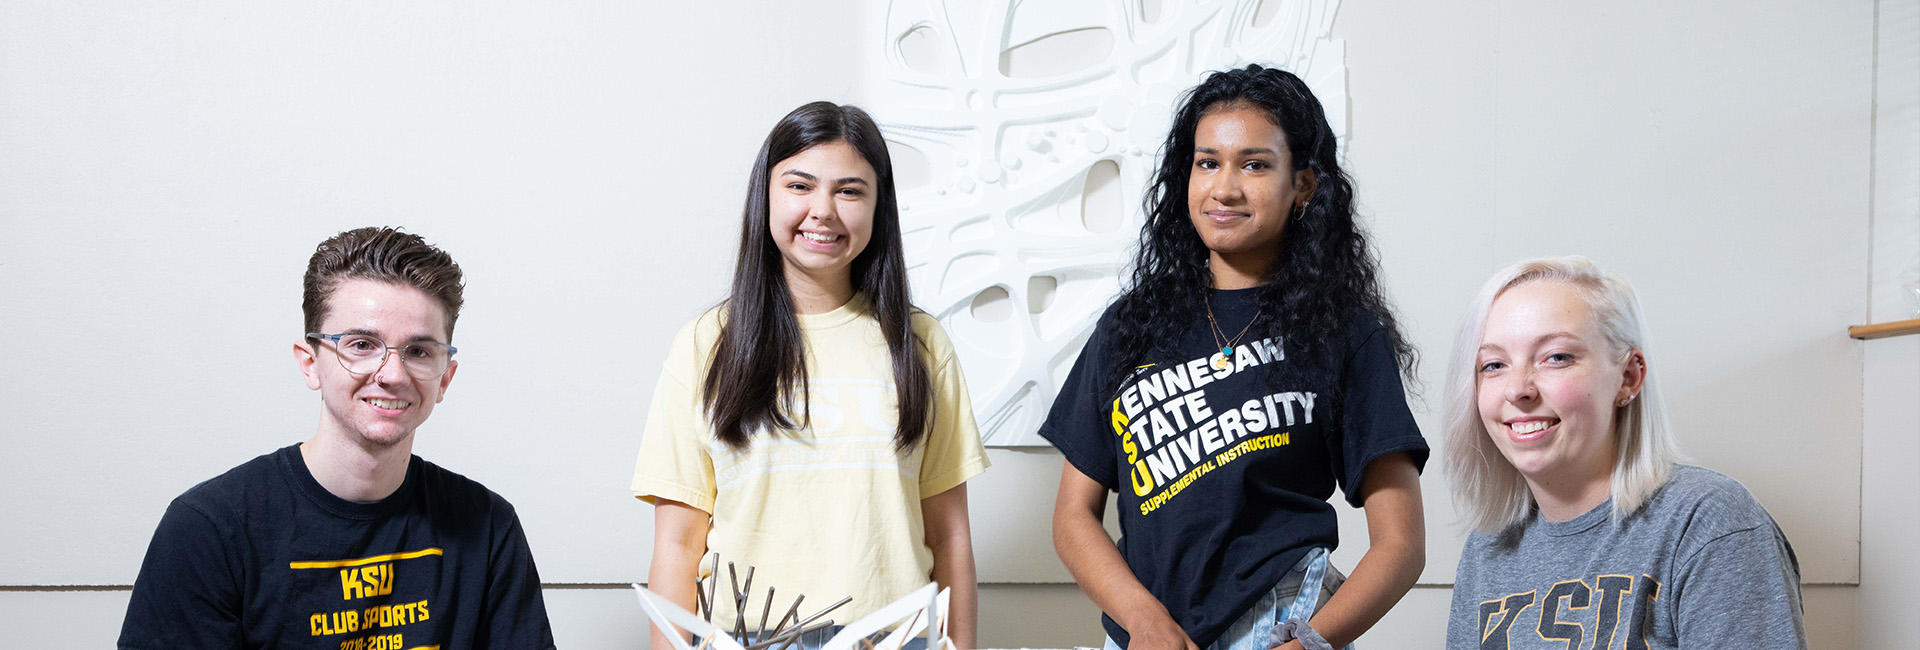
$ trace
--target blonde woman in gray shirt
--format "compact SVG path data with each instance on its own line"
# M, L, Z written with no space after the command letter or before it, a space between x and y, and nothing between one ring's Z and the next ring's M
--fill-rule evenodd
M1494 275L1481 292L1455 346L1447 393L1446 462L1456 499L1472 529L1458 567L1447 638L1451 649L1805 648L1797 562L1780 528L1738 481L1710 470L1682 464L1651 369L1642 316L1630 285L1581 257L1524 260Z

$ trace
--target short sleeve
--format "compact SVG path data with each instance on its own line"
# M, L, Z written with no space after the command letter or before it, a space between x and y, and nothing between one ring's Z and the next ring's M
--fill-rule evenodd
M1677 600L1674 611L1679 648L1807 648L1802 608L1799 571L1791 547L1771 518L1763 514L1764 524L1723 535L1708 542L1682 563L1676 581Z
M951 344L936 321L929 316L916 314L916 321L924 321L926 326L917 328L937 361L933 374L934 401L933 424L925 441L926 449L921 464L919 486L921 498L931 497L953 488L984 471L989 465L978 430L962 370Z
M1337 455L1335 469L1342 490L1353 507L1362 507L1360 490L1369 464L1380 457L1397 452L1408 452L1417 470L1423 470L1429 448L1410 412L1395 353L1389 345L1385 328L1369 318L1364 320L1368 327L1355 335L1360 342L1352 350L1343 370L1341 381L1340 443L1328 446Z
M713 512L717 491L712 458L707 443L710 435L693 382L697 381L701 361L712 347L699 332L709 327L717 332L714 311L681 329L673 343L656 385L646 420L631 486L634 496L651 504L660 498L684 503L709 513Z
M555 645L538 575L524 531L511 505L495 495L494 515L495 529L489 568L486 608L488 619L484 626L487 633L479 646L489 648L511 648L552 649Z
M1055 446L1075 468L1111 491L1119 490L1116 464L1116 415L1103 387L1108 366L1103 347L1109 319L1104 317L1082 349L1038 433Z
M206 514L177 499L167 509L153 537L136 580L118 642L120 649L195 648L235 648L243 646L242 603L233 543Z

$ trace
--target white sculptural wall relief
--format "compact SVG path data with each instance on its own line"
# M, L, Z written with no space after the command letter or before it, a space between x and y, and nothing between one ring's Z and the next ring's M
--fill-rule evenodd
M911 280L917 304L939 318L956 343L983 436L988 446L1045 446L1036 431L1101 310L1110 302L1142 222L1141 202L1179 93L1194 85L1205 72L1253 63L1282 67L1304 78L1324 104L1334 130L1345 140L1347 100L1343 44L1330 36L1338 0L985 0L893 0L886 8L881 76L866 103L892 143Z

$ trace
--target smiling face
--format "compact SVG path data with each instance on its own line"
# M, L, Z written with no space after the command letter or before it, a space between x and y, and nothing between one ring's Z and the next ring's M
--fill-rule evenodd
M1562 282L1538 281L1507 288L1490 306L1477 359L1477 409L1494 445L1538 492L1544 489L1560 493L1605 494L1609 485L1615 449L1614 422L1622 403L1637 394L1645 379L1644 357L1636 350L1622 363L1598 327L1591 308L1575 287Z
M798 282L828 288L849 286L852 262L866 247L871 237L877 201L877 175L873 166L844 140L812 146L773 165L768 190L769 232L784 259L784 271L791 288Z
M375 372L359 376L345 370L331 342L307 340L296 345L296 359L310 389L321 391L324 406L319 432L320 436L335 436L355 445L372 448L387 447L409 442L415 429L428 418L454 376L458 361L450 361L447 370L439 377L423 380L412 378L397 351L389 354L384 364ZM320 333L333 334L353 332L375 336L390 346L429 340L447 344L449 335L445 308L431 296L411 287L354 277L340 282L328 300L329 309Z
M1188 182L1189 218L1214 259L1250 256L1270 262L1276 253L1289 216L1312 195L1315 180L1310 169L1294 170L1285 134L1263 111L1250 104L1238 103L1212 107L1201 118L1196 129L1194 159Z

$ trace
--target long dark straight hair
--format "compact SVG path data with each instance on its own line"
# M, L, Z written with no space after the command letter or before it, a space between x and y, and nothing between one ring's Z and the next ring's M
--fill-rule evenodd
M1240 104L1257 108L1285 133L1293 170L1311 170L1317 183L1304 208L1290 214L1266 282L1259 289L1262 336L1280 336L1289 356L1300 355L1306 362L1295 371L1311 382L1326 383L1333 378L1347 345L1342 327L1351 320L1371 317L1379 322L1405 378L1414 380L1415 351L1401 333L1379 286L1376 261L1366 236L1353 217L1353 185L1338 163L1335 137L1319 102L1302 80L1287 71L1255 65L1212 73L1186 95L1163 146L1161 163L1144 200L1146 218L1127 288L1116 302L1117 321L1113 337L1113 364L1107 369L1106 386L1117 388L1170 332L1182 331L1204 307L1201 297L1212 287L1208 250L1191 223L1188 195L1198 123L1207 112Z
M910 299L892 168L884 137L871 117L860 108L815 101L793 110L776 124L760 148L749 178L736 266L719 339L704 384L703 407L718 439L734 450L746 448L754 431L794 430L810 425L805 344L785 277L783 257L770 235L769 195L773 166L816 145L846 142L874 168L877 178L871 239L850 266L853 289L865 295L889 348L897 404L896 449L907 450L923 439L933 420L932 385L925 346L912 331L913 308Z

